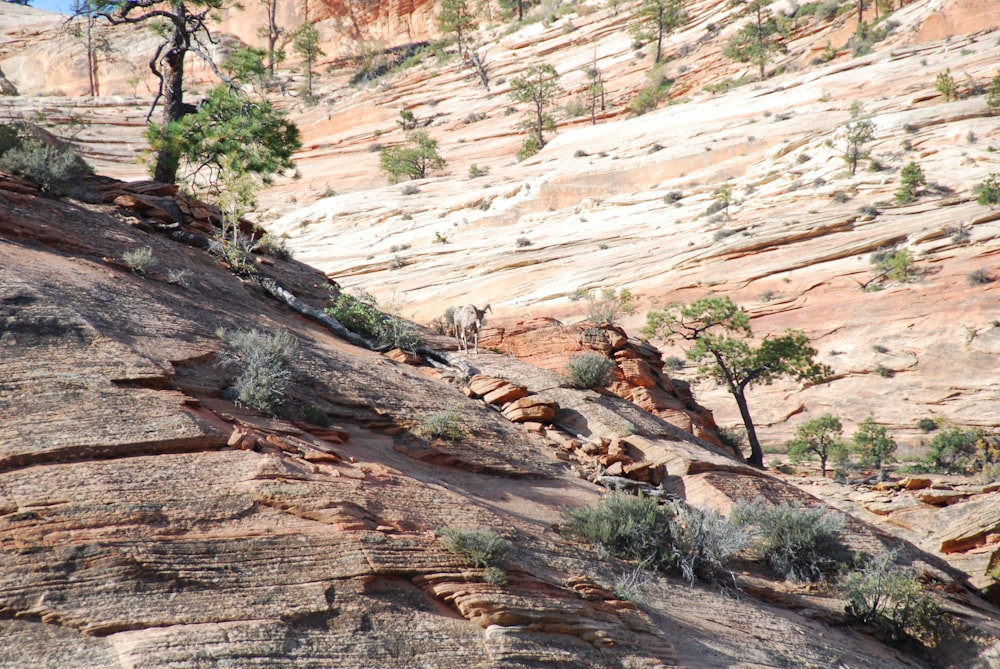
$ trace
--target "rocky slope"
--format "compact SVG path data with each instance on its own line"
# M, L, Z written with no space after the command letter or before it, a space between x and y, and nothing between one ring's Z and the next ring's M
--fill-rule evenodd
M893 546L979 639L977 649L942 647L934 657L906 655L843 623L835 590L802 591L753 568L738 578L745 594L735 599L708 588L650 574L640 606L617 599L609 589L627 566L557 532L562 508L596 500L602 489L586 477L617 465L623 474L602 479L653 486L704 508L728 510L736 498L757 497L816 505L820 501L619 398L571 388L562 376L493 352L455 356L453 339L427 336L437 368L410 357L408 364L345 341L307 314L330 301L322 274L297 262L258 255L255 272L241 279L205 249L219 214L158 185L89 178L73 200L42 198L31 184L5 175L0 181L0 409L7 418L0 425L0 667L352 666L523 667L545 664L585 667L931 666L948 658L967 666L1000 637L993 609L966 586L966 577L932 556L858 521L849 523L850 548L872 553ZM298 345L291 385L275 419L235 405L224 391L238 371L220 365L219 328L288 332ZM441 545L435 532L442 528L493 529L513 543L505 585L496 585ZM441 411L460 416L464 436L450 441L423 436L422 422ZM145 246L159 262L141 274L129 269L121 257ZM276 283L296 297L291 301L272 298Z
M927 415L993 430L998 402L996 283L969 284L973 272L996 275L998 214L974 203L970 189L996 168L997 125L979 94L945 102L934 89L935 76L949 67L962 89L991 79L1000 55L997 7L983 0L909 2L891 17L899 26L862 58L843 49L827 64L812 64L826 43L844 45L854 26L850 16L800 24L777 77L712 94L703 87L751 72L719 57L719 45L738 27L720 2L692 3L690 25L667 40L675 104L631 119L624 106L645 83L650 53L636 52L625 30L629 14L598 7L506 32L487 26L477 38L492 77L489 93L460 61L428 62L355 89L335 38L335 7L325 25L334 72L320 74L318 105L278 98L304 130L300 175L261 194L259 220L288 236L297 256L349 289L362 288L425 324L457 302L493 303L491 344L535 364L488 352L474 361L482 393L451 383L464 375L413 367L347 344L227 273L210 257L149 232L177 213L144 186L101 185L112 197L60 202L37 197L30 185L7 179L3 188L3 413L20 417L1 428L0 529L6 578L0 579L0 622L11 634L4 666L203 666L210 656L268 667L311 660L323 666L397 665L404 656L437 666L507 666L543 661L598 665L769 666L775 664L868 666L909 662L839 624L839 602L770 583L747 589L782 603L722 600L709 591L655 578L642 609L616 601L606 588L624 565L610 566L552 531L562 505L596 499L598 475L612 467L642 483L664 481L695 505L726 510L736 497L815 499L712 448L712 426L737 422L728 398L709 386L695 386L700 407L691 406L682 382L663 378L639 341L618 352L620 393L649 410L566 388L561 372L570 353L584 347L580 288L626 287L639 297L640 311L622 323L634 335L648 307L709 294L728 294L749 309L760 335L794 326L808 331L836 378L808 389L781 385L753 390L751 405L768 445L781 445L801 421L832 410L851 428L871 411L914 453L923 437L913 424ZM41 64L66 61L80 49L49 14L4 6L1 68L22 95L0 99L2 118L38 120L74 142L101 174L137 180L148 96L133 67L142 49L105 65L101 98L61 97L80 95L81 70ZM995 491L958 488L956 494L907 492L898 481L862 494L806 481L802 487L912 542L908 559L943 584L964 578L919 549L943 554L985 588L996 547ZM230 379L216 364L216 327L288 328L301 343L292 406L319 405L336 427L257 417L220 399ZM595 127L584 117L564 119L550 144L535 158L516 163L519 114L509 114L509 80L531 62L557 63L568 100L581 96L596 49L610 104ZM373 144L399 141L398 112L410 108L440 144L449 167L408 194L379 175ZM500 529L517 544L509 589L496 589L441 548L432 532L446 525ZM923 272L919 281L865 293L870 253L893 242L912 249ZM856 100L877 124L872 155L887 169L844 175L843 127ZM461 444L436 443L407 432L429 413L460 410L471 433ZM263 264L312 306L327 304L324 276L296 263ZM186 288L162 267L144 278L121 268L122 251L143 244L188 275ZM912 205L891 205L901 165L918 161L934 188ZM856 526L851 539L862 550L896 543L866 524ZM531 398L500 417L489 394L511 387ZM725 181L737 196L727 218L703 215ZM993 610L952 603L989 638ZM379 15L386 45L405 38L398 15ZM203 236L211 227L211 215L190 206L182 221ZM520 427L508 420L557 410L557 425ZM194 68L193 86L208 80L207 70ZM469 178L471 164L490 169L486 176ZM709 439L694 444L678 428Z
M288 95L279 99L303 129L307 147L298 156L300 179L288 180L261 194L259 220L288 235L297 255L349 288L363 288L419 322L429 322L453 304L492 302L498 325L540 315L571 322L585 315L576 292L599 287L627 287L638 297L639 311L622 323L635 334L649 307L711 294L728 294L749 310L759 335L794 327L806 330L836 375L831 383L806 389L781 384L753 390L752 407L766 442L780 448L801 421L832 410L850 429L871 411L913 454L923 442L915 420L928 417L989 429L999 403L996 359L1000 338L993 311L997 282L969 283L996 277L997 215L972 201L972 188L997 168L997 126L980 95L966 95L995 75L999 18L996 4L974 0L909 2L889 17L897 27L866 56L854 57L844 45L855 27L851 12L820 22L809 16L799 19L787 55L773 63L786 73L723 92L709 93L704 86L753 74L719 55L720 44L739 26L720 2L693 3L690 24L667 40L673 104L640 117L628 117L626 104L646 82L650 55L634 49L626 30L630 14L598 8L527 25L514 32L486 27L476 37L493 82L489 92L457 57L442 65L434 59L362 87L346 86L354 70L344 60L332 59L333 72L317 67L319 103L309 108ZM117 63L138 62L128 56L106 64L104 91L130 97L72 98L25 96L0 99L0 114L10 119L41 113L56 134L74 134L85 156L104 174L140 179L144 102ZM510 115L509 80L531 62L557 62L566 93L560 102L581 101L595 51L609 103L594 127L584 115L561 120L559 132L537 157L517 163L520 111ZM401 109L410 109L436 140L449 164L445 171L420 182L416 194L385 181L372 148L402 140L396 120ZM1 66L16 87L36 94L61 90L59 84L21 72L25 64L69 58L80 46L19 20L7 29ZM865 294L859 288L871 280L870 254L895 243L914 252L921 279ZM876 136L869 149L882 170L845 175L843 128L857 102L875 123ZM912 160L920 165L932 187L913 205L893 204L901 167ZM695 389L723 426L739 423L734 407L722 391L704 385ZM705 214L720 185L729 182L736 199L727 216ZM948 102L934 89L936 75L950 70L964 96ZM831 62L815 64L828 42L834 49ZM472 163L490 173L472 180L467 174ZM192 66L194 83L208 72ZM669 356L682 353L657 341Z

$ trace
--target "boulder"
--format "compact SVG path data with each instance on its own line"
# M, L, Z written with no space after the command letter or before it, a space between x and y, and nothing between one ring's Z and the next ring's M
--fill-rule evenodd
M543 423L550 423L556 414L556 403L537 396L527 396L511 402L504 406L503 411L504 416L512 422L521 423L531 421Z

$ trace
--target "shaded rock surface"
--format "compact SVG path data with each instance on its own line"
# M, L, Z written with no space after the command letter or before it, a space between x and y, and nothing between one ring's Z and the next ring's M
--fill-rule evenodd
M559 410L546 426L520 427L431 367L400 361L348 343L265 293L254 276L239 278L195 241L213 231L213 211L165 193L157 210L179 210L179 228L162 229L136 201L151 197L148 184L91 179L92 201L45 199L17 180L0 180L0 412L14 418L0 422L0 666L13 667L201 666L209 652L214 661L269 667L438 666L755 666L776 661L887 667L920 666L828 619L754 597L735 601L712 590L651 574L643 606L620 601L611 590L616 575L630 568L556 532L563 507L596 501L602 488L580 477L589 443L603 443L624 475L652 487L649 471L661 468L660 489L699 505L723 509L738 496L755 495L819 503L621 398L561 386L559 374L493 352L461 358L481 375L473 385L486 394L506 386ZM218 327L288 331L299 342L293 380L276 417L265 416L223 399L234 372L218 366ZM443 527L494 530L512 542L505 585L487 584L483 572L443 549L434 532ZM257 269L317 307L330 300L322 274L296 262L271 258ZM448 443L420 438L422 417L445 410L461 414L464 437ZM964 576L914 549L908 560L926 562L933 579L962 594ZM125 250L148 245L159 264L140 275L118 260ZM873 547L886 539L866 525L852 525L852 545ZM973 621L983 617L967 594L945 595ZM330 425L313 425L303 417L306 404L325 415Z

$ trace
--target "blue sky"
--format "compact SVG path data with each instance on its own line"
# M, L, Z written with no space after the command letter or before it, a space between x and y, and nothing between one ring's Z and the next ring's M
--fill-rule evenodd
M30 6L34 8L57 13L70 14L70 8L73 4L72 0L32 0Z

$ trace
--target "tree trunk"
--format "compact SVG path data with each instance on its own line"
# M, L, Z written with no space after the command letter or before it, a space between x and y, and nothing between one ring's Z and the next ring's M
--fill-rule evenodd
M746 462L752 466L762 469L764 469L762 449L751 417L743 389L737 388L731 390L737 404L745 427L750 448L750 455L746 458Z
M97 54L94 42L93 32L94 24L96 20L94 16L87 16L87 26L86 39L88 58L88 73L90 94L93 98L99 95L99 90L97 76Z
M761 81L764 81L766 77L766 54L764 44L764 38L763 23L762 8L759 2L756 7L758 54Z
M184 60L187 50L187 37L182 28L175 27L171 46L162 59L164 66L162 86L164 98L162 120L163 126L181 119L184 114L183 94ZM158 152L153 178L162 183L175 183L180 157L173 151L165 147Z
M662 43L664 30L663 21L664 8L663 8L662 1L658 8L657 17L657 39L656 54L654 64L659 63L662 56Z

